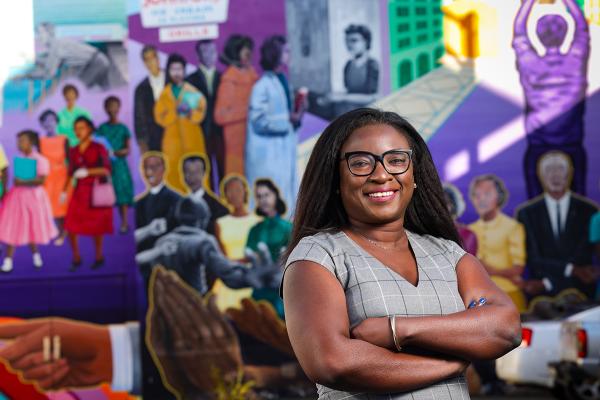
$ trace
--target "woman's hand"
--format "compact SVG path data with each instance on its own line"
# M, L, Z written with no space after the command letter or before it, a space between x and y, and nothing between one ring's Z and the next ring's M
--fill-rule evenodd
M79 168L73 173L73 177L77 179L81 179L86 178L89 174L89 173L88 169L84 168Z
M395 349L395 347L389 320L389 317L379 317L375 318L367 318L352 329L350 333L352 338L364 341L383 348L391 349ZM402 341L397 329L397 339L401 345Z

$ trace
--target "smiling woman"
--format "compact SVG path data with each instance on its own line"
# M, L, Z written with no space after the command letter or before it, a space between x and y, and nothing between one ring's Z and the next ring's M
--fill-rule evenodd
M495 358L508 352L520 342L519 315L509 298L492 283L479 261L464 251L446 206L442 187L426 143L408 122L394 113L364 108L346 113L333 122L320 137L309 160L299 193L293 233L287 256L285 276L280 293L284 299L288 332L295 352L307 376L317 383L320 399L365 399L369 398L404 399L413 395L421 399L467 399L469 395L463 373L470 361ZM466 309L469 303L482 297L486 300L479 306Z

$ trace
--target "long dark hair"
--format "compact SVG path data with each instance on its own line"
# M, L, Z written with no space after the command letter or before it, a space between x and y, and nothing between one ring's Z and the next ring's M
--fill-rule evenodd
M427 234L461 243L459 236L447 208L441 183L430 153L424 140L409 122L395 113L368 108L359 108L344 114L333 121L324 131L315 145L307 165L299 190L292 234L285 259L303 237L324 231L335 232L348 225L349 221L339 194L340 177L339 170L340 151L347 138L356 130L362 127L377 124L389 125L405 135L413 152L412 156L414 179L418 186L414 192L405 214L404 227L409 230L418 234Z

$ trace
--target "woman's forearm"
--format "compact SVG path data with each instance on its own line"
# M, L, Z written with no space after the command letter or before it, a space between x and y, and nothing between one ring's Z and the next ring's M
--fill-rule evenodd
M494 359L508 352L520 344L521 338L520 318L518 313L513 307L501 305L487 304L485 306L469 309L458 313L441 316L434 316L407 318L396 318L396 328L399 339L404 346L414 346L441 352L469 360Z
M88 169L88 172L89 176L106 176L110 174L108 170L109 169L107 169L103 167L98 167L100 168L92 168Z
M313 381L337 390L352 391L363 391L371 393L390 393L416 390L455 376L462 374L468 365L466 361L447 358L438 358L426 356L398 353L393 352L360 340L341 338L336 346L336 351L315 351L313 357L320 357L319 366L313 370L303 368L307 374Z

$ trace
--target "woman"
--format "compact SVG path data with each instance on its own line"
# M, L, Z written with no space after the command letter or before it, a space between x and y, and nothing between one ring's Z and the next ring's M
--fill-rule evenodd
M244 176L244 155L246 139L246 128L249 100L253 85L259 78L251 63L253 44L252 38L241 35L232 35L227 40L221 61L228 66L222 76L217 93L214 117L216 123L223 127L223 135L225 147L225 174L236 173Z
M39 153L39 137L36 132L29 130L18 132L17 137L18 149L22 157L15 159L15 163L24 162L30 165L25 169L30 169L26 177L21 175L20 167L15 167L14 185L7 194L0 212L0 242L6 243L6 255L0 269L4 272L10 272L13 268L13 257L17 246L29 245L32 255L33 265L38 269L44 264L38 246L49 243L58 233L52 218L52 212L49 199L43 187L44 182L49 172L50 168L48 160Z
M276 35L266 39L260 49L261 55L260 63L265 73L256 83L252 90L249 109L245 158L245 172L249 182L253 184L255 180L261 177L269 177L278 186L289 208L293 210L297 187L296 161L297 143L297 136L293 126L300 121L302 113L291 113L291 99L287 79L282 71L287 64L289 57L289 49L283 36Z
M58 115L58 133L66 136L69 142L69 146L73 147L78 144L78 140L74 131L74 121L81 116L91 119L91 114L87 110L76 105L76 103L79 97L79 92L76 86L67 83L63 88L62 93L66 103L66 107L61 110Z
M281 198L279 190L273 182L269 179L258 179L255 183L255 198L257 206L256 211L257 215L264 217L263 221L253 226L249 233L246 247L256 252L259 248L259 244L262 243L266 245L273 261L279 260L290 239L292 228L292 224L288 221L282 218L286 211L286 204ZM284 317L283 303L276 290L268 289L254 289L252 296L255 300L267 300L272 304L280 317Z
M469 188L469 196L480 219L467 226L476 235L478 243L477 256L490 275L495 284L507 293L521 313L527 309L527 300L524 293L520 288L523 283L522 276L526 259L526 247L525 230L522 224L505 214L501 211L508 199L508 191L500 178L491 174L485 174L475 177L472 181Z
M263 219L254 213L248 213L247 208L249 197L249 190L247 182L245 178L236 174L229 174L222 180L220 191L224 199L225 203L230 207L231 213L217 219L215 225L216 235L223 248L225 254L229 259L239 261L245 261L245 247L249 232L253 226L260 222ZM241 304L240 300L251 296L251 289L231 289L225 286L221 280L217 280L213 288L213 292L217 295L217 306L223 311L231 307L239 308Z
M57 227L59 231L59 236L53 243L58 246L63 244L67 233L63 229L64 223L64 219L67 209L67 202L63 203L60 202L60 197L68 177L68 172L67 161L69 150L69 144L66 136L57 134L57 128L59 121L57 114L52 109L47 109L40 115L39 120L40 124L45 132L45 136L40 138L40 153L50 162L50 169L48 175L45 180L44 186L52 207L52 213Z
M168 162L166 181L168 185L182 193L187 192L182 178L181 167L182 159L186 153L206 153L203 133L200 124L205 117L206 107L206 99L194 86L184 81L186 61L180 54L171 54L168 59L166 68L167 74L166 85L154 107L154 116L157 123L164 128L162 143L162 150L166 157Z
M115 156L111 158L112 176L112 182L115 190L116 198L116 205L118 206L121 218L120 234L125 234L129 231L127 216L127 208L133 205L133 184L127 158L130 152L130 139L131 135L127 126L120 122L118 118L121 102L119 98L114 96L110 96L105 99L104 106L105 110L109 117L109 121L100 125L97 134L98 137L102 137L107 140Z
M362 108L343 115L330 124L316 143L301 184L282 288L288 333L297 356L307 376L317 383L320 399L405 399L469 399L463 372L471 360L498 358L520 343L519 315L508 297L492 283L480 263L458 246L459 238L445 204L443 190L426 143L408 122L394 113ZM464 310L473 300L482 299L473 303L484 304Z
M92 207L92 200L93 185L96 180L110 176L111 172L111 166L108 152L103 145L93 141L94 125L87 117L80 117L75 120L74 128L79 144L71 148L69 154L69 178L76 178L76 183L71 200L69 204L65 220L65 226L73 253L73 258L70 270L74 271L81 265L82 261L78 241L78 235L93 236L95 252L95 259L91 269L96 269L104 266L103 245L103 235L113 234L113 220L112 207ZM61 199L66 202L66 190L70 180L66 184Z

